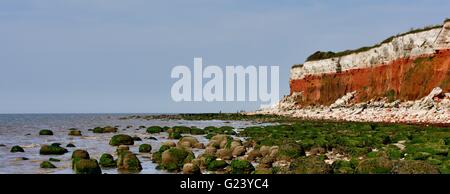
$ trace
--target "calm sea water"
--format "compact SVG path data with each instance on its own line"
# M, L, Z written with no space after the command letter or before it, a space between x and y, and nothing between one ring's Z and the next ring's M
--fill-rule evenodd
M96 134L87 130L98 126L119 126L119 133L139 137L144 141L136 141L134 145L129 147L132 152L138 153L138 146L143 143L151 144L153 148L152 152L159 149L161 141L174 141L167 139L167 133L163 133L152 135L146 133L145 129L138 129L139 126L150 126L154 125L165 126L174 126L178 125L195 126L202 128L208 126L232 126L236 128L241 128L258 124L248 121L235 121L229 122L217 120L203 121L167 120L146 120L130 119L124 120L118 119L131 114L0 114L0 144L5 145L0 147L0 173L19 173L23 174L50 173L68 174L73 173L71 166L71 152L76 149L84 149L88 151L91 157L98 160L103 153L110 153L116 158L115 152L116 148L107 144L114 133ZM39 154L40 144L60 143L63 148L69 143L75 144L77 148L67 148L70 152L63 155L48 156ZM157 165L151 162L151 154L138 154L138 157L142 163L143 169L140 173L148 173L155 174L168 172L154 169ZM61 159L61 162L51 162L58 168L54 169L40 169L39 164L43 161L47 160L51 157ZM83 136L79 137L72 136L68 136L69 128L77 128L82 131ZM23 147L25 151L24 153L11 153L10 150L13 145L19 145ZM38 134L41 129L49 129L54 132L54 136L39 136ZM102 173L114 174L119 172L115 169L102 169ZM202 136L195 136L202 142L206 144L207 140ZM194 150L194 154L198 155L202 150ZM156 137L157 140L147 139L151 136ZM22 156L30 159L28 160L21 160ZM126 129L127 125L132 125L132 128Z

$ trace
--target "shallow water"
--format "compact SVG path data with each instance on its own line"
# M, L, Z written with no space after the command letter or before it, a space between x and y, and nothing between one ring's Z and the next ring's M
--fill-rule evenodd
M121 120L120 117L128 116L128 114L0 114L0 144L6 145L0 147L0 173L15 173L24 174L49 173L68 174L72 173L70 156L73 150L80 149L84 149L88 151L91 157L98 160L102 153L110 153L116 158L118 157L115 153L116 147L108 145L110 138L115 134L121 133L140 137L143 141L135 141L134 145L129 147L133 153L138 153L138 146L143 143L148 143L153 147L152 152L159 149L161 143L165 141L177 141L167 139L167 133L151 134L146 133L146 129L138 129L140 125L149 126L155 125L164 126L174 126L178 125L195 126L202 128L208 126L232 126L238 129L244 127L258 125L257 123L246 121L222 121L218 120L200 121L172 120L137 120L133 119ZM61 143L61 147L65 147L69 143L75 144L77 148L67 148L69 152L63 155L39 155L40 144L50 144L52 143ZM152 174L169 173L165 171L155 169L156 164L151 162L151 154L146 153L137 155L142 165L143 169L140 173ZM95 127L108 125L113 126L119 126L119 133L112 133L96 134L87 130ZM39 167L41 162L50 158L56 158L61 160L61 162L51 162L58 168L54 169L43 169ZM78 137L74 136L68 136L69 128L76 128L82 131L82 136ZM53 131L54 136L39 136L38 134L41 129L49 129ZM25 152L11 153L10 148L15 145L23 146ZM113 174L120 173L115 169L102 169L103 173ZM206 145L207 141L203 136L195 136L198 140ZM194 152L197 156L202 150L193 149ZM147 139L152 136L158 139L154 140ZM20 157L25 157L30 160L21 160ZM132 128L126 129L127 125L132 125Z

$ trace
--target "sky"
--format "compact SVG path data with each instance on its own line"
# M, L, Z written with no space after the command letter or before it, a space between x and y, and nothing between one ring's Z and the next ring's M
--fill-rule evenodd
M280 69L280 96L289 94L289 69L294 64L304 63L306 57L318 50L340 51L375 44L390 36L415 28L442 23L445 18L450 17L450 1L438 0L425 1L419 0L389 1L385 0L369 1L342 0L338 1L248 0L52 0L0 0L0 113L169 113L192 112L234 112L242 110L250 111L259 108L260 102L174 102L171 97L171 88L176 79L171 78L171 69L178 65L193 66L193 57L203 57L203 65L240 65L245 66L278 65Z

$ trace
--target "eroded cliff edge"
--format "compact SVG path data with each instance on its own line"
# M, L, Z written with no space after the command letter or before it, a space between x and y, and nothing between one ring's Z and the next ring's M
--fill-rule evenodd
M377 45L338 53L326 52L317 52L310 56L304 64L295 65L291 68L290 83L290 94L283 99L274 108L257 111L261 113L280 114L288 114L293 116L317 119L327 119L361 121L450 123L450 20L446 19L443 25L429 27L412 31L391 37Z

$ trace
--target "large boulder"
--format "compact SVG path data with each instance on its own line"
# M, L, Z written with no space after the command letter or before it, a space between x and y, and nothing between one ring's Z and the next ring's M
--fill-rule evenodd
M230 163L231 169L231 174L251 174L255 169L253 166L249 161L245 160L234 160Z
M262 157L261 153L260 153L259 149L254 149L250 151L247 154L247 160L252 161L256 160L258 158Z
M195 137L189 136L184 136L178 141L177 145L178 147L189 148L196 148L200 149L204 148L204 145L199 142Z
M232 152L232 156L235 157L244 155L246 151L246 148L243 146L238 146L234 148Z
M59 146L60 145L42 145L39 152L42 155L62 155L68 152L68 150Z
M420 103L417 104L416 107L419 106L419 108L432 107L434 102L434 97L435 97L442 94L443 90L439 87L435 87L437 88L433 88L433 90L426 96L421 99Z
M126 145L133 145L134 143L134 141L132 137L128 135L122 134L117 134L119 135L114 135L110 140L109 144L113 146Z
M129 151L129 147L125 145L119 145L117 149L116 148L117 155L119 155L127 151Z
M276 157L278 155L279 151L279 146L272 146L270 149L270 151L269 156L272 157Z
M270 154L270 146L266 146L264 145L260 147L259 151L262 157L264 157L269 154Z
M224 160L229 160L233 159L233 150L225 148L224 148L217 150L216 155L216 157L221 159Z
M151 145L149 144L141 144L139 147L139 152L142 153L150 153L152 149Z
M73 162L73 170L74 170L76 174L101 174L101 169L96 159L74 159Z
M178 171L182 168L184 164L190 162L193 158L194 160L195 156L192 152L182 148L178 148L174 147L176 148L171 148L163 152L161 158L161 164L163 168L169 171Z
M234 140L229 144L229 148L232 150L234 150L236 147L243 146L241 141L239 140Z
M217 151L217 148L213 147L206 147L204 153L204 155L208 155L215 156Z
M271 168L273 163L275 162L275 158L268 155L266 156L261 159L259 164L258 167L263 168Z
M90 157L89 153L85 150L82 150L78 149L80 150L76 150L72 152L72 154L71 158L74 159L90 159Z
M215 135L212 137L211 138L207 146L208 147L224 148L227 144L229 141L231 145L232 138L230 136L222 134L217 134L219 135Z
M110 168L114 168L118 165L117 164L112 155L110 154L105 153L103 154L102 154L99 161L99 165L102 167Z
M119 155L117 162L117 165L118 169L122 170L133 171L138 171L142 170L141 162L139 160L134 153L133 153L129 151L126 151Z
M53 135L53 132L51 130L45 129L43 129L39 131L39 135Z
M217 150L216 155L216 157L221 159L224 160L231 160L233 158L232 151L232 150L226 148L222 148L222 149Z
M183 174L201 174L201 172L199 166L192 163L185 163L183 166L182 170Z
M331 109L338 108L343 106L349 103L351 99L353 99L356 93L356 91L352 91L354 92L349 92L345 94L345 95L338 99L332 104L330 106Z
M72 162L72 166L73 170L75 168L75 164L78 160L85 159L90 159L90 157L89 153L85 150L79 150L81 149L77 150L76 150L72 152L72 157L71 155Z
M13 146L10 151L11 152L13 153L18 152L24 152L24 150L21 146L15 145L17 146Z
M175 147L175 143L173 142L164 142L163 145L161 145L158 151L153 153L152 156L152 160L155 164L156 163L160 164L162 159L162 153L167 150L171 148L171 147Z

